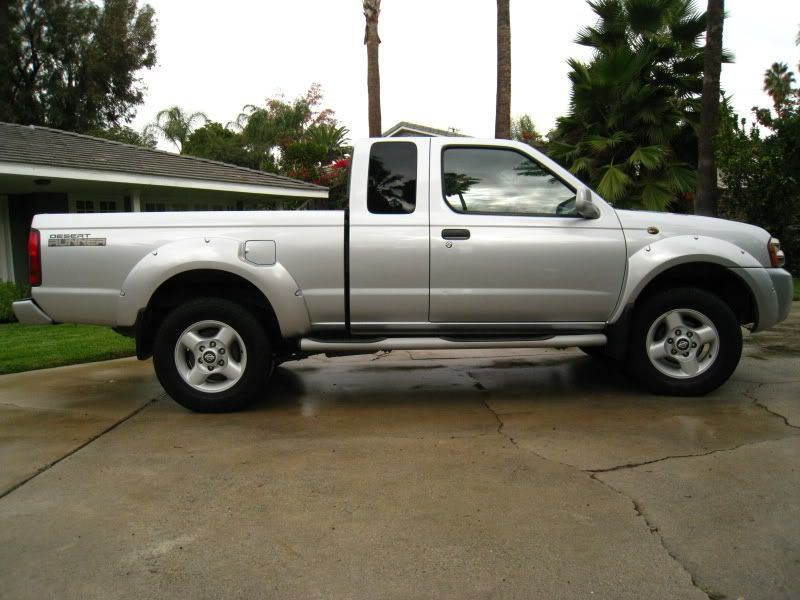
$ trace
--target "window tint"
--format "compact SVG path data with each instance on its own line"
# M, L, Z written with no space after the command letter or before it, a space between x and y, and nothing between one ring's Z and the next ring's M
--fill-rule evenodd
M371 146L368 176L367 201L369 212L380 214L407 214L414 212L416 199L417 163L417 151L415 143L405 142L377 142Z
M495 213L523 215L543 215L576 216L575 192L540 165L525 155L511 150L495 148L449 148L444 151L443 164L443 179L445 200L455 212Z

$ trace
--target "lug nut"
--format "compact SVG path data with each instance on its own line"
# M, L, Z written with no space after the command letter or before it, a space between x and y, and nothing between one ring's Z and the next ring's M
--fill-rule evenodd
M685 357L687 357L690 355L688 354L690 353L687 352L683 353L684 358Z
M213 348L214 347L216 347L216 342L212 341L213 342L210 342L209 346Z
M676 353L677 355L677 351L674 349L672 349L671 352L671 354L675 355Z
M225 354L226 350L224 348L220 348L219 353L220 354Z
M209 365L208 368L209 371L213 371L214 367L213 365Z
M691 346L692 348L696 348L697 347L697 343L693 342L692 342Z
M224 366L224 361L222 360L221 359L218 363L219 366Z
M667 341L667 343L672 344L674 343L674 339L672 338L668 338Z
M199 347L200 351L201 351L205 350L205 346L202 345Z
M197 358L198 362L202 363L203 361L204 363L202 355L199 355Z
M688 331L687 333L687 337L691 338L693 336L693 332L692 331Z
M676 336L680 336L681 334L681 330L676 328L675 333Z

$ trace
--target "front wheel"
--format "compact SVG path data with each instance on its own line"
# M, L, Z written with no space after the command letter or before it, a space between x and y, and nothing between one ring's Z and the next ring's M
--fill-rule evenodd
M272 355L267 336L260 322L249 312L239 305L227 300L216 298L201 298L179 306L169 313L162 323L155 337L153 360L158 379L165 390L176 402L189 409L200 412L226 412L239 410L252 401L262 392L271 371Z
M635 314L629 351L629 361L634 375L654 393L681 396L699 396L710 392L722 385L731 375L737 366L741 356L742 346L741 328L736 317L728 305L717 296L704 290L688 288L677 288L661 292L646 300Z

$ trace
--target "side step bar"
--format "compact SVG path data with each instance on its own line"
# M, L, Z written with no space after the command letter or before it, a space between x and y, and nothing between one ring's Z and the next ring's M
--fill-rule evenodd
M604 334L578 334L576 335L563 335L527 340L523 339L511 340L502 338L495 340L482 340L433 337L400 337L379 339L357 340L323 340L304 338L300 340L300 350L309 354L339 352L370 353L379 351L398 350L450 350L473 349L514 348L564 348L574 346L605 346L608 340Z

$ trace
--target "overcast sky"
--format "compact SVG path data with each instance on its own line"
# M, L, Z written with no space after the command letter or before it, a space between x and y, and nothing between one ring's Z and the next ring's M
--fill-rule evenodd
M141 74L147 87L146 98L132 125L138 129L152 121L159 110L175 104L191 111L201 111L223 124L234 119L245 104L262 104L266 98L281 93L291 98L304 93L313 81L323 85L324 105L335 110L338 120L349 129L351 139L367 136L366 50L363 44L364 21L359 0L148 0L156 11L158 66ZM383 0L379 27L383 130L402 120L442 128L454 128L472 136L491 137L494 129L496 4L494 0ZM512 115L530 114L539 130L545 134L569 106L568 57L589 60L590 51L573 43L577 30L596 21L585 0L511 0L512 48ZM749 116L752 105L769 106L769 98L761 90L764 71L775 61L785 61L796 71L800 49L793 45L800 21L800 3L796 0L727 0L723 45L735 53L736 63L723 66L722 83L739 114Z

